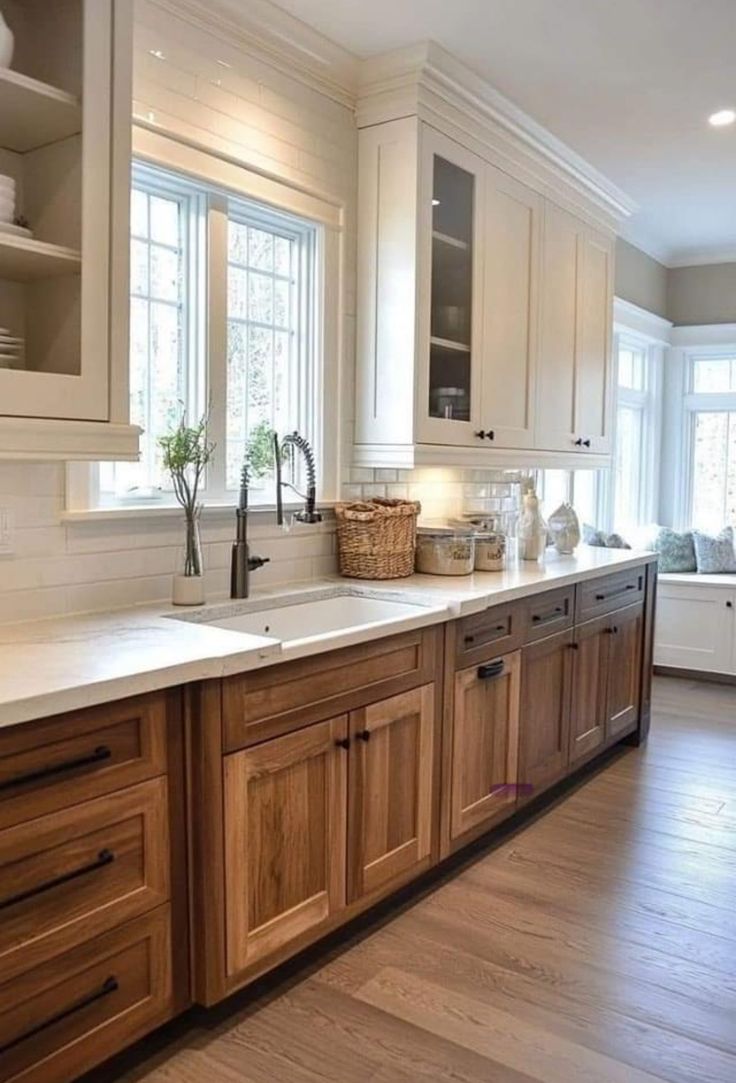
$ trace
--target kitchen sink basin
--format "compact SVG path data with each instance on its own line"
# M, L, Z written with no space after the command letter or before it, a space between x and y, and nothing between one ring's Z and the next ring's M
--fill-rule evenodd
M372 638L365 633L384 634L401 631L407 620L414 626L418 617L427 617L422 623L431 623L433 614L444 614L443 607L382 598L361 596L347 592L343 594L315 598L290 604L259 605L255 609L253 601L215 607L215 612L202 611L180 618L231 631L273 638L281 641L284 654L309 646L318 649L323 643L326 648L339 638L341 645L353 638Z

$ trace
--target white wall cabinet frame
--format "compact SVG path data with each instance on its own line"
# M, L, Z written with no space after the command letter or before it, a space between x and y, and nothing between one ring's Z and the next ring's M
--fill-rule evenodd
M0 459L136 459L139 430L128 424L127 368L128 364L128 233L130 177L130 135L133 0L81 0L82 57L81 196L81 283L74 285L74 275L68 276L70 299L76 290L76 304L62 305L63 293L51 306L42 304L43 293L27 302L27 349L31 349L31 338L39 335L51 342L59 335L77 339L75 371L56 371L52 368L0 370ZM72 220L79 210L77 205L68 208ZM63 206L57 206L53 214L63 217Z

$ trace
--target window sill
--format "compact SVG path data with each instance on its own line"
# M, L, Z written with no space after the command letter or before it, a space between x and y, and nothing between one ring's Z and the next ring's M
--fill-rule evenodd
M177 505L157 505L145 504L138 505L69 510L65 509L61 514L61 521L69 524L135 520L148 520L164 518L182 518L183 509ZM205 504L202 513L204 518L210 520L234 517L236 506L233 502L226 504ZM276 505L257 505L248 507L249 517L262 520L275 519ZM327 520L331 519L334 502L324 501L318 503L318 510L327 513ZM300 502L283 504L284 512L289 515L302 509L304 505Z

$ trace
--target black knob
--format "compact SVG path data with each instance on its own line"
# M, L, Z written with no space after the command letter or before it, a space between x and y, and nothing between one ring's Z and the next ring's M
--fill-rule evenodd
M369 730L365 729L357 734L357 736L361 741L367 742L370 740L371 734Z
M483 440L487 437L485 431L481 430L474 433L475 436L480 439Z
M726 603L726 607L729 608L733 608L733 602L731 601L727 601Z
M336 747L348 750L350 746L350 738L344 738L342 739L337 739L335 742Z
M579 644L577 643L570 643L568 646L570 650L575 650L576 652L579 648Z
M591 441L590 439L586 439L582 441L583 445L587 448L591 448Z
M495 438L495 431L493 430L488 430L486 433L487 438L492 442Z
M579 438L574 441L574 445L578 447L582 446L583 442L582 438Z

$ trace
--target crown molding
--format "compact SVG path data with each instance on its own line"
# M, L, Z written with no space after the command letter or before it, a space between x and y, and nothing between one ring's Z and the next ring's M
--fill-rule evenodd
M736 247L732 246L684 250L677 253L670 260L668 264L670 268L679 268L701 266L732 264L736 262Z
M517 160L541 183L562 179L608 216L614 225L634 214L639 209L633 200L569 147L435 42L426 42L361 61L357 113L359 128L412 113L430 120L436 102L444 103L459 117L469 115L482 125L491 144L495 131L498 151L512 161Z
M144 24L146 6L176 16L195 28L221 40L225 44L270 65L283 74L299 81L351 110L354 106L357 87L358 62L356 58L304 23L266 0L248 0L247 5L238 0L209 0L206 5L199 0L137 0L137 16Z
M647 338L651 344L668 345L672 342L673 322L631 302L615 296L614 301L614 330L637 334Z

